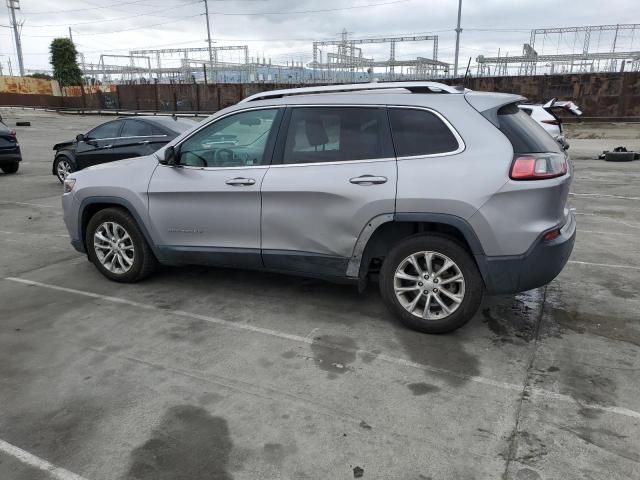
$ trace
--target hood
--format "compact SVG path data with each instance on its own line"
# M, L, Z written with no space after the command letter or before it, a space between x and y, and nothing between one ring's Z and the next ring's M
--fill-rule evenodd
M61 142L56 144L53 146L53 150L57 150L55 151L62 149L62 148L74 145L75 141L74 140L70 140L70 141Z
M135 165L140 165L143 163L150 163L157 164L159 159L153 154L148 155L140 157L136 157L104 163L91 166L81 170L81 172L88 171L88 172L109 170L124 169L132 168Z

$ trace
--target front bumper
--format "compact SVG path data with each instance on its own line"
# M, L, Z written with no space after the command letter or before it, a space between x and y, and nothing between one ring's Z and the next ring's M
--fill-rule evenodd
M522 255L516 256L490 257L478 255L476 259L484 279L487 293L492 294L509 294L529 290L540 287L549 283L560 273L566 264L572 252L576 236L576 223L574 215L570 212L568 220L561 230L560 236L553 240L547 242L539 238L528 252Z
M62 198L63 214L64 223L67 228L71 241L72 246L78 251L82 253L86 253L82 236L80 229L79 214L80 216L80 205L73 192L71 193L63 194Z

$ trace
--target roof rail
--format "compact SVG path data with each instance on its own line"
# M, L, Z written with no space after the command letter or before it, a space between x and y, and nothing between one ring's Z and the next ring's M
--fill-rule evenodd
M267 91L252 95L242 100L240 103L269 99L280 98L287 96L350 92L397 89L405 89L413 93L450 93L455 94L464 93L464 89L460 89L441 83L424 81L422 82L390 82L350 84L296 88L288 89Z

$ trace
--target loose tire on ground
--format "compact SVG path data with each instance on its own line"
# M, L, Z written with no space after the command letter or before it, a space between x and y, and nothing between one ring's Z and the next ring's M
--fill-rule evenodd
M484 285L476 264L472 257L465 248L454 239L450 237L435 234L411 236L394 246L385 259L380 274L380 289L382 297L389 310L397 316L408 327L422 332L435 334L450 332L466 324L475 314L479 309L483 293ZM423 252L433 252L430 258L450 259L454 264L453 272L457 271L463 276L463 281L458 288L462 290L462 300L452 313L438 320L437 304L433 305L434 299L430 300L430 305L436 308L436 316L431 319L424 319L411 313L401 304L396 292L396 288L406 288L395 284L403 280L396 279L396 275L411 255ZM445 281L449 280L455 276L452 272L449 278L444 278L446 273L440 273L440 290ZM424 291L424 298L418 301L426 303L425 298L432 298ZM431 275L431 282L435 282L439 277ZM440 298L445 298L444 292L440 292ZM422 285L427 285L426 280Z
M605 155L605 161L612 162L629 162L635 159L635 152L624 152L607 152Z
M153 272L157 265L157 261L146 241L136 222L130 214L123 209L117 208L107 208L96 213L89 221L86 230L86 237L85 241L89 259L104 276L117 282L130 283L140 281ZM108 223L120 225L130 237L133 245L133 263L128 271L121 273L111 271L101 263L95 241L95 233L99 228Z
M0 167L1 170L6 174L16 174L19 169L19 162L11 162L13 163L6 164Z

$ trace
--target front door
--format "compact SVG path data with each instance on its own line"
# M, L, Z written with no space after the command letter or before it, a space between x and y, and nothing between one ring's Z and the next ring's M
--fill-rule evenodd
M175 147L179 156L179 166L159 165L152 177L148 190L150 219L158 236L160 251L169 259L173 258L178 262L255 267L263 266L260 256L260 215L261 211L260 188L270 161L282 109L274 108L262 108L233 113L216 120L196 132Z
M344 276L358 236L372 219L380 215L394 213L397 170L388 124L386 109L380 106L352 107L294 106L289 109L282 127L285 138L279 140L272 165L264 179L262 189L262 243L264 264L268 268L311 274Z
M117 159L114 155L114 146L118 140L123 123L123 120L114 120L96 127L86 134L83 141L77 142L75 154L76 163L79 170L90 166L113 161Z

